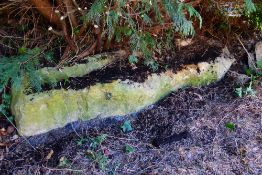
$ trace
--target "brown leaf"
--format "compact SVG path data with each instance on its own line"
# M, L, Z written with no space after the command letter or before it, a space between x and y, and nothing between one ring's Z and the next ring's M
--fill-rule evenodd
M6 129L5 128L1 128L0 131L0 136L6 136L7 134Z
M48 154L45 159L47 160L51 159L52 155L53 155L54 151L53 152L52 148Z

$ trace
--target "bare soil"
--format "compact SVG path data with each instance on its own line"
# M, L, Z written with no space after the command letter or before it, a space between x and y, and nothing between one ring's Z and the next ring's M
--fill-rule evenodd
M231 50L237 57L238 61L221 81L202 88L191 88L181 89L171 94L157 103L137 113L126 116L116 116L105 119L95 119L91 121L74 123L48 133L28 138L20 137L16 138L16 131L7 136L1 136L0 143L7 143L0 147L0 174L100 174L146 174L150 175L163 174L196 174L201 175L212 174L243 174L262 175L262 90L261 85L256 86L256 96L249 96L242 98L236 97L235 88L240 85L235 75L243 72L245 53L241 47L235 46ZM125 121L130 121L133 129L131 132L124 133L121 128ZM95 148L93 138L106 134L106 139ZM134 149L129 154L125 149L127 144ZM230 122L235 126L231 129L225 126ZM2 127L7 128L10 124L2 122ZM189 50L183 52L190 54L197 50ZM198 52L199 56L207 52ZM131 78L137 74L130 74ZM177 63L181 60L176 59Z
M262 98L261 93L255 97L236 98L234 95L234 88L232 80L229 74L223 81L204 88L189 88L173 93L165 99L145 110L131 116L127 116L123 119L130 120L134 131L124 134L120 128L124 120L111 119L103 120L86 129L79 130L59 139L46 144L34 145L29 145L25 138L20 138L14 143L5 149L1 149L1 174L114 174L225 174L262 174ZM98 150L105 152L108 159L103 170L98 167L97 163L88 157L88 151L92 142L88 141L79 144L82 138L94 137L105 133L107 137ZM134 148L134 152L128 154L124 152L124 146L127 144ZM155 140L163 140L173 135L174 138L160 143L157 147L152 144ZM226 122L231 122L235 124L235 130L231 130L225 127ZM187 137L180 138L177 134L187 131ZM61 159L67 159L65 165L61 165ZM49 152L53 152L52 156L48 159ZM49 134L49 138L53 134Z

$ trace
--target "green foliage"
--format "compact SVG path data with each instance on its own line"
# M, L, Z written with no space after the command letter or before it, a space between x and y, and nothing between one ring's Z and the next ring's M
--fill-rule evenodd
M94 1L94 2L91 7L87 14L85 15L84 20L91 21L98 23L99 23L100 18L102 14L104 11L106 4L107 0L98 0Z
M0 94L2 94L2 104L0 104L0 114L3 114L8 117L12 117L11 116L9 112L9 108L11 100L11 98L6 89L9 85L18 90L22 87L22 85L23 77L27 77L29 85L34 89L38 91L41 90L41 81L40 76L37 72L36 70L38 69L40 63L39 62L40 48L28 49L24 47L20 47L18 51L19 54L15 56L8 57L2 56L4 57L0 57L0 72L2 73L0 77Z
M251 13L255 12L256 10L255 4L254 4L252 0L244 0L245 8L246 13L250 14Z
M244 91L242 87L237 88L235 89L235 93L236 93L238 97L243 97L243 95Z
M262 2L255 4L245 3L247 4L246 7L246 14L245 14L248 18L251 23L252 24L258 28L258 29L262 31ZM248 7L250 8L247 8Z
M176 31L181 33L186 36L189 35L194 35L194 28L191 21L187 19L184 13L184 11L188 11L191 19L191 17L195 17L199 19L200 23L200 28L202 25L202 19L199 13L191 6L183 3L179 3L178 1L167 0L163 0L163 4L165 9L173 21L174 25Z
M129 145L125 145L124 148L124 152L128 154L132 153L136 150L131 146Z
M92 160L98 165L100 169L104 171L108 163L108 158L102 151L98 151L88 150L86 153L87 157Z
M90 148L86 153L87 158L91 159L92 160L98 165L101 170L105 170L106 167L108 163L108 158L103 149L101 149L101 145L106 139L107 135L103 134L93 138L90 138L91 144L90 143Z
M7 117L8 121L13 122L14 118L11 114L10 115L9 109L11 102L11 97L10 95L6 93L2 93L2 103L0 105L0 116L2 116L2 115L6 117Z
M126 121L125 121L121 127L122 131L125 133L133 131L133 129L130 121L128 120Z
M235 130L235 124L231 122L227 122L226 124L225 122L225 126L228 130L233 131Z
M129 58L129 60L132 64L137 62L136 52L141 53L145 60L145 64L149 66L154 70L158 68L158 65L154 62L153 57L156 47L156 40L153 33L148 32L148 28L154 25L162 25L165 21L171 21L171 25L164 30L172 30L173 33L178 32L185 36L190 35L194 35L194 29L192 19L198 19L201 27L202 25L202 19L200 15L191 5L175 0L150 0L152 1L143 0L135 3L131 3L126 0L114 0L110 1L106 0L95 0L90 9L84 16L84 21L98 26L105 31L102 32L102 37L110 40L114 38L117 41L122 41L124 37L129 39L130 48L133 54ZM171 37L169 34L167 37Z
M130 63L134 64L138 62L138 60L136 56L132 55L130 55L128 59Z
M64 156L59 159L59 163L58 166L61 167L68 167L68 166L70 163L70 161Z
M90 143L91 148L95 149L103 143L106 139L107 135L105 134L101 134L103 135L100 135L94 138L91 138L91 145Z
M40 49L39 48L29 49L24 48L20 48L19 51L20 54L15 56L7 57L1 57L0 60L0 72L4 73L0 76L0 92L3 92L4 88L11 82L12 86L17 89L21 88L22 80L23 77L27 77L32 88L36 90L41 90L41 83L40 76L36 71L38 68L40 63L39 62Z
M42 89L41 84L42 84L42 80L38 70L40 66L40 57L49 62L53 62L54 53L50 51L45 53L41 52L40 48L36 48L30 49L23 47L18 48L18 54L14 56L6 57L4 56L0 57L0 70L1 74L0 79L0 93L2 96L2 102L0 105L0 114L3 114L8 117L12 117L9 111L10 104L11 102L11 98L9 94L11 87L19 91L22 87L22 83L26 83L27 89L22 89L27 92L35 91L39 91ZM26 82L25 79L23 79L26 78Z
M255 78L252 74L251 76L251 80L248 85L247 87L240 87L235 89L235 93L236 93L238 97L243 97L248 95L255 96L256 94L256 92L253 88L253 83L256 78L256 76Z
M81 146L88 140L82 137L80 138L79 138L76 142L78 146Z

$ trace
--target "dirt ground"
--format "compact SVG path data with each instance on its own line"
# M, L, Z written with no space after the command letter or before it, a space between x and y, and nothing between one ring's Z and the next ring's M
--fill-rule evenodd
M257 91L255 96L237 97L235 91L237 87L244 86L241 77L245 77L243 68L248 64L246 52L235 36L239 36L247 51L254 52L255 43L262 40L262 33L246 28L242 29L230 27L231 32L217 29L225 21L219 21L208 12L203 18L203 31L195 31L201 35L194 37L191 45L182 47L182 43L176 45L175 54L173 50L157 54L156 59L159 64L158 73L172 67L174 71L181 69L184 64L193 64L202 61L210 61L217 57L226 44L237 61L222 80L206 87L180 89L161 100L156 104L152 105L141 111L127 116L117 116L105 119L98 118L87 122L77 122L41 135L28 138L20 137L12 126L4 117L0 117L0 175L109 175L242 175L262 175L262 90L261 77L260 84L252 88ZM21 8L22 17L19 22L17 14L13 20L3 15L0 17L1 25L0 33L4 36L11 36L8 47L0 44L0 55L13 55L16 50L11 47L23 46L27 41L29 46L46 46L53 37L46 30L46 21L37 27L34 23L38 23L38 16L31 12L27 14L23 10L29 11L23 4ZM109 66L102 70L95 71L83 78L70 78L70 84L61 81L65 88L81 89L99 82L109 82L116 79L128 79L138 82L143 82L152 70L141 63L137 66L119 61L115 64ZM49 46L58 60L62 57L65 47L59 38L54 39L54 44ZM55 66L49 63L42 62L43 66ZM42 89L50 91L51 87L47 86ZM236 20L237 25L245 26ZM29 26L29 31L23 28ZM83 1L84 4L90 1Z
M257 96L240 98L236 97L234 92L236 85L230 71L222 81L203 88L192 88L182 89L170 95L158 103L136 114L122 118L106 119L88 128L83 128L56 140L36 145L32 142L31 146L25 138L20 138L4 149L0 149L0 174L122 174L242 174L262 174L262 94L258 91ZM92 149L94 142L91 138L107 134L104 140L96 149ZM125 133L120 129L124 121L130 121L133 131ZM231 129L225 126L229 122L235 125ZM178 134L186 131L182 138ZM128 154L127 145L132 148ZM101 151L103 156L98 156Z

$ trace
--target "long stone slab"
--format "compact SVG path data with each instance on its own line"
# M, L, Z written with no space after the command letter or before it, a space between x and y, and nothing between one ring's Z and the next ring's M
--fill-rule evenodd
M13 94L11 109L15 117L15 119L19 133L24 136L30 136L44 133L53 129L62 127L71 122L79 120L88 120L98 117L121 116L138 111L156 102L177 89L188 86L203 86L219 80L223 77L235 60L228 54L230 53L224 51L218 58L211 62L201 62L195 65L185 65L183 69L175 73L171 70L158 74L151 74L143 83L139 83L127 80L126 81L116 80L110 83L98 83L90 87L79 90L65 89L55 90L51 90L39 93L31 94L27 95L21 92L13 92ZM79 77L79 72L75 71L75 67L68 67L67 71L71 72L69 76L76 76L73 72L77 72ZM45 75L53 75L57 73L54 69L50 74L46 68L45 71Z

